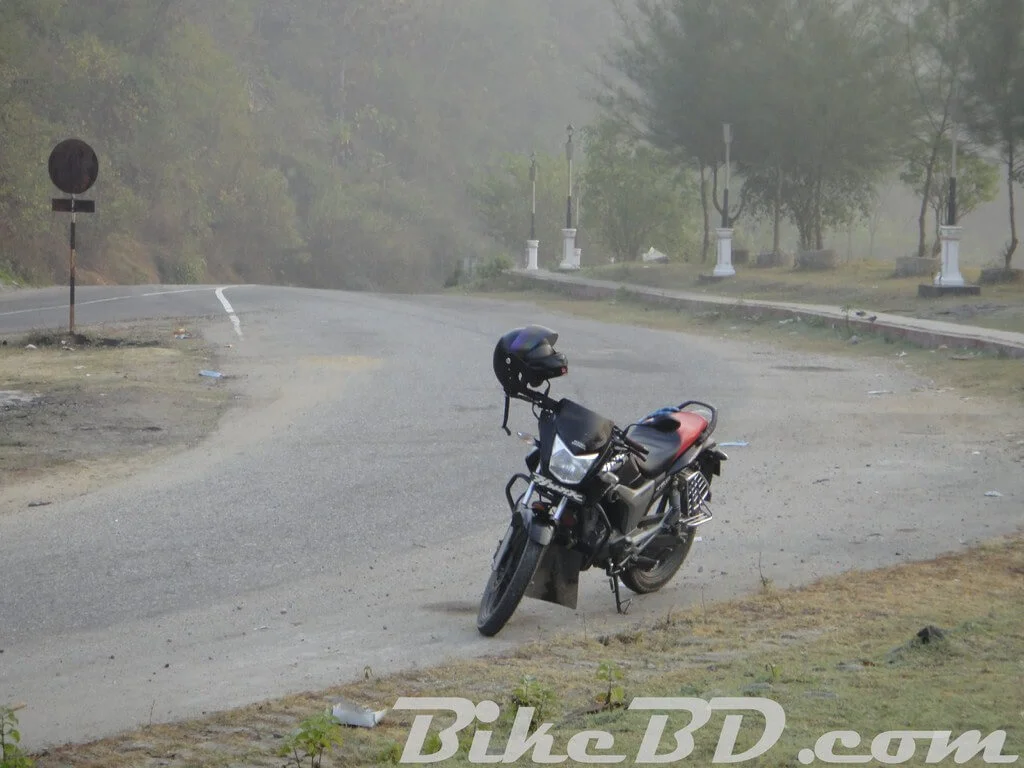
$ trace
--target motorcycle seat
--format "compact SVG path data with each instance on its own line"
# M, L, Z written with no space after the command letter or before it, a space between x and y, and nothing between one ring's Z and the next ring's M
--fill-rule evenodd
M666 471L672 463L694 444L708 427L708 421L698 413L681 411L657 419L653 422L633 426L627 432L628 437L646 448L649 452L647 458L636 458L639 471L646 477L654 477Z

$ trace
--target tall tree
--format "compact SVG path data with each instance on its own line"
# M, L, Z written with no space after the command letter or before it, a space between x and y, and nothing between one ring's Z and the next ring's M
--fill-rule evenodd
M901 176L901 180L912 188L918 194L924 196L927 189L926 201L933 218L931 256L937 256L941 249L940 227L946 219L949 208L950 187L939 180L951 176L952 141L947 140L939 144L931 168L933 176L929 185L927 176L929 165L926 155L931 156L932 150L926 145L918 145L920 156L911 159ZM988 161L969 148L959 147L957 153L957 220L962 221L980 205L995 200L999 184L999 170Z
M662 151L689 158L699 175L703 225L702 262L709 256L713 189L709 190L724 159L722 124L739 122L742 106L732 86L734 69L742 54L743 41L730 33L738 4L735 0L637 0L635 17L626 4L618 3L624 38L607 56L607 62L617 77L605 75L606 92L597 99L615 120L633 127L637 135ZM742 153L733 158L740 162Z
M909 0L904 3L891 6L892 24L905 28L906 42L902 58L908 79L912 86L913 119L910 140L902 154L908 166L906 173L920 197L917 255L922 258L926 253L928 211L934 200L933 187L945 185L945 180L935 174L941 159L940 153L945 143L948 147L950 133L955 121L964 116L955 114L959 84L963 68L964 53L960 32L975 0Z
M1024 143L1024 0L976 0L974 11L964 22L961 33L966 41L966 60L964 90L965 111L969 128L978 142L997 151L1004 166L1008 197L1010 237L1003 254L1004 268L1010 268L1013 255L1019 243L1016 223L1014 183L1021 176L1021 156Z

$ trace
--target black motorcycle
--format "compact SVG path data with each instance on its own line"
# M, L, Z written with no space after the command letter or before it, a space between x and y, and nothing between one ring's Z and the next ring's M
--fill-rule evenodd
M482 635L493 636L503 628L525 596L575 609L580 573L593 567L603 568L609 580L619 614L629 609L620 592L619 581L637 595L659 591L679 570L691 550L698 527L710 521L711 479L721 474L721 463L728 458L711 439L718 419L715 407L695 400L659 410L623 430L608 419L571 400L549 398L550 380L568 372L566 357L553 349L559 334L537 325L505 333L494 351L494 370L505 391L505 413L502 428L507 431L510 398L531 402L538 422L539 437L518 433L532 447L525 459L529 474L515 473L504 490L513 517L494 555L491 572L479 608L477 626ZM526 490L514 497L513 487L525 483Z

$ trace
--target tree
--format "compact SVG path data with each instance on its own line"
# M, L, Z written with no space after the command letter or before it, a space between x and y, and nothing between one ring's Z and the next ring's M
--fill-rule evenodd
M511 251L522 253L529 235L532 194L530 178L530 157L523 155L506 155L490 165L471 182L469 191L477 212L489 235ZM562 238L561 231L565 223L567 168L564 156L537 153L537 187L536 232L540 245L540 261L555 264L560 260Z
M634 142L620 125L605 119L584 131L584 145L588 167L584 176L588 199L587 219L616 258L622 261L634 261L639 257L642 249L656 239L660 249L675 250L681 246L689 211L685 205L680 182L665 154L652 147Z
M712 200L708 185L715 180L724 154L722 124L736 123L741 109L729 84L735 81L731 69L740 58L744 41L730 34L730 22L738 3L734 0L670 0L662 5L653 0L637 0L638 17L633 19L622 4L619 9L624 38L607 57L607 64L623 79L619 82L606 75L603 80L606 90L597 99L611 117L634 130L637 136L663 152L688 159L699 174L703 225L702 262L706 260L710 249L710 215ZM748 143L746 151L754 151Z
M913 94L911 102L914 114L910 139L904 157L909 166L910 182L920 197L917 256L925 256L927 235L926 220L928 211L935 199L934 188L943 186L943 180L937 176L937 166L941 161L941 153L955 117L954 112L964 56L959 32L971 0L909 0L903 9L906 20L894 9L892 23L906 27L906 41L903 61Z
M760 212L773 211L777 221L784 215L796 223L803 248L822 248L824 231L866 213L876 181L891 162L896 144L904 131L902 82L894 60L894 37L874 0L767 0L754 4L730 0L668 0L659 5L652 0L638 0L638 19L623 14L625 39L608 61L625 83L606 78L605 110L634 125L639 135L659 148L691 158L701 175L707 252L707 169L717 189L717 174L723 150L722 123L731 123L737 136L735 160L744 182L741 200L747 196Z
M918 146L919 155L912 158L900 178L918 194L924 196L927 188L926 201L933 215L935 237L931 250L933 257L941 251L939 228L946 219L949 208L949 186L939 180L950 176L952 147L949 140L940 143L933 159L931 149L923 144ZM958 147L957 168L957 218L960 222L980 205L996 198L1000 174L991 163L968 148ZM934 173L929 186L928 181L929 170Z
M1003 255L1004 267L1008 270L1019 241L1016 226L1014 184L1021 176L1021 147L1024 142L1024 0L976 0L974 11L964 22L960 32L966 41L966 60L964 90L965 116L972 135L980 145L996 149L1006 170L1006 180L1009 199L1009 220L1010 238Z

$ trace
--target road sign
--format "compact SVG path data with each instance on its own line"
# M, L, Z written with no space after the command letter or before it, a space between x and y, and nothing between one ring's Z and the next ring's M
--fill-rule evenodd
M54 198L52 201L52 212L82 213L95 213L95 202L91 200L81 200L73 198Z
M91 147L82 140L73 138L60 142L51 153L48 164L50 177L55 186L63 192L70 195L82 194L92 187L98 176L99 165L97 156Z
M91 200L77 200L75 196L82 194L91 188L97 179L99 167L98 159L93 149L85 142L79 139L72 138L62 141L54 147L49 157L48 168L50 179L57 188L71 197L69 198L53 198L51 202L52 211L71 213L69 237L69 332L74 334L76 230L76 213L95 213L95 202Z

